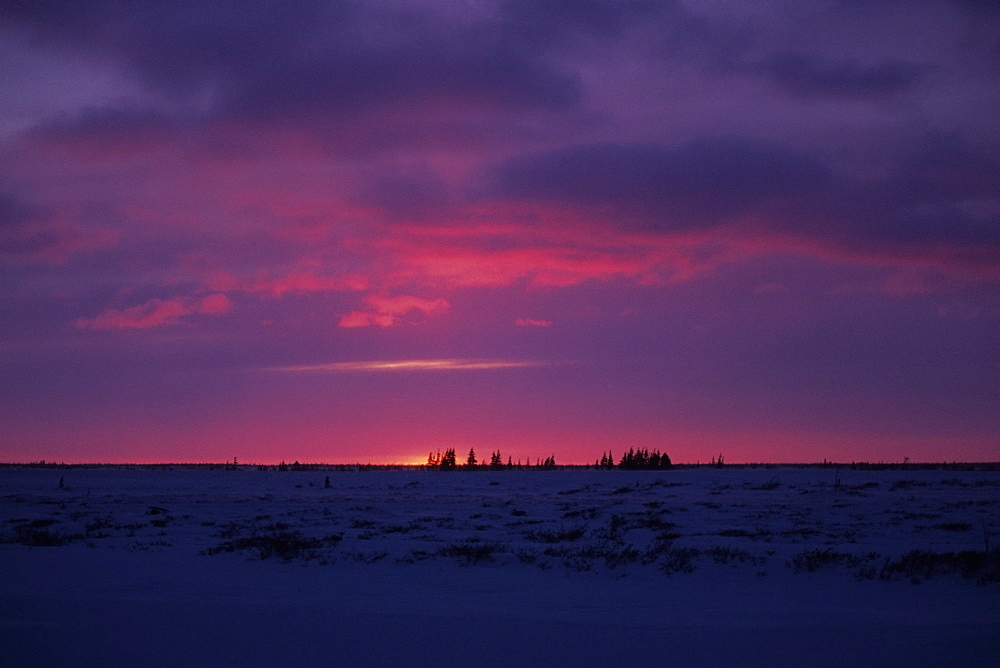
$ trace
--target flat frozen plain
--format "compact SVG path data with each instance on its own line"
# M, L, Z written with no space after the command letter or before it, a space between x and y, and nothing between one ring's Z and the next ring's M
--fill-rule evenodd
M658 472L574 470L538 471L287 471L124 468L48 469L0 467L0 666L96 665L593 665L1000 665L1000 583L979 581L984 571L934 555L984 553L1000 544L1000 471L862 470L819 468L687 468Z

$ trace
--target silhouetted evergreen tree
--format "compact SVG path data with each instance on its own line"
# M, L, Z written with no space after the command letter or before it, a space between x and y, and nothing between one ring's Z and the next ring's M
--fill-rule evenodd
M456 454L454 448L448 448L442 457L439 464L440 470L453 470L457 467Z
M501 470L503 467L503 463L501 454L499 449L492 454L490 464L490 470Z
M602 468L608 469L612 469L616 466L614 457L613 452L609 450L606 454L603 461L604 461Z
M670 457L665 453L660 454L659 469L668 469L672 467L672 463Z
M628 470L633 468L633 464L635 456L634 450L635 449L631 448L623 454L621 459L619 462L619 468Z

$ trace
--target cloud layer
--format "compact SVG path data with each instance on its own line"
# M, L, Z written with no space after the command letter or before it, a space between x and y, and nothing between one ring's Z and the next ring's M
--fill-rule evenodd
M316 360L596 359L601 363L562 372L565 385L505 388L501 405L531 410L514 398L529 394L551 402L552 425L567 443L580 434L570 394L616 386L646 412L619 416L594 396L575 395L585 417L606 415L606 439L655 439L664 431L660 402L672 403L679 383L698 386L699 375L675 366L710 369L733 400L731 420L781 432L804 420L809 434L838 430L823 418L834 392L927 415L926 407L888 380L924 363L943 404L985 406L984 373L995 379L997 360L987 335L1000 316L1000 14L981 3L762 2L749 7L701 0L217 3L185 8L159 1L7 3L0 7L0 311L8 327L1 344L45 397L65 358L53 353L90 345L92 355L121 353L121 340L147 353L123 365L136 379L149 376L149 365L200 374L207 358L236 369L309 367ZM803 371L817 359L753 363L771 345L824 346L840 361L825 377ZM483 417L474 439L510 418L470 407L497 402L497 388L458 389L453 409ZM881 379L867 388L867 337L899 339ZM857 426L867 444L893 429L887 411ZM990 420L947 413L958 434L984 434ZM676 421L703 430L713 409L677 408ZM812 397L817 408L810 419L790 413L787 397ZM863 413L857 405L830 416L850 422ZM227 400L229 420L240 420L239 401ZM804 378L779 393L775 378Z

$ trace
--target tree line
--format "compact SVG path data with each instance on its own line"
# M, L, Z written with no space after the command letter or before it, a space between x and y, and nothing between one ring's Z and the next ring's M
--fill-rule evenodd
M499 449L492 452L489 463L479 463L474 448L470 448L464 464L459 465L455 448L447 448L443 454L439 451L428 453L427 467L440 470L454 470L458 469L473 470L477 469L488 470L539 469L547 470L556 468L556 461L553 454L544 459L538 458L532 465L530 457L525 465L520 460L515 464L509 455L505 463Z
M610 451L603 454L601 459L595 463L595 468L608 469L618 468L625 470L660 470L672 468L672 463L667 453L662 453L657 450L639 449L630 448L621 458L616 465L613 455Z
M557 467L555 456L551 455L545 459L539 458L532 464L530 457L525 465L520 460L515 464L509 455L505 462L499 450L492 452L489 463L480 463L473 447L460 465L455 448L448 448L444 451L431 451L428 456L426 467L433 469L446 471L457 470L511 470L516 469L551 470ZM610 451L604 453L600 459L594 463L594 467L600 469L645 470L662 470L672 468L672 463L668 455L657 450L639 449L630 448L617 463Z

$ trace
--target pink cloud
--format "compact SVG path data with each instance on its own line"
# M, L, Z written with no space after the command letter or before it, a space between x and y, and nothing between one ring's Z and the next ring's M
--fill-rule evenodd
M342 328L357 328L373 326L383 327L387 327L391 326L397 322L397 318L391 315L361 311L354 311L342 317L337 325Z
M204 278L204 287L209 290L216 292L228 292L237 290L240 285L239 280L231 273L224 271L212 271L209 275Z
M624 229L621 222L607 221L601 211L579 211L571 207L541 206L528 210L515 206L483 203L463 209L460 219L445 221L437 225L395 225L373 241L367 251L380 259L378 280L387 288L415 284L442 289L513 286L570 287L589 281L603 282L621 280L647 285L687 282L727 265L773 255L795 255L834 264L859 266L909 274L906 286L898 279L890 279L882 291L899 296L916 292L946 288L940 277L947 276L952 285L994 282L1000 279L1000 268L992 248L974 248L936 243L899 245L864 246L773 231L774 225L765 219L743 219L712 228L667 232ZM763 286L764 291L778 286Z
M545 219L549 224L468 225L460 229L452 227L396 227L377 243L377 249L395 262L387 277L397 285L415 282L440 288L504 287L520 283L536 287L570 287L589 281L629 280L647 285L689 280L720 265L737 260L742 249L716 232L679 233L671 235L622 231L599 223L588 223L579 219L568 221L554 215Z
M549 327L553 324L552 321L546 320L526 318L519 318L515 320L515 324L520 327Z
M406 295L393 297L377 296L370 296L365 300L366 304L383 313L394 315L402 315L414 310L429 314L441 313L449 309L449 303L441 298L432 300Z
M203 298L197 308L197 313L216 315L224 315L229 313L232 309L232 304L228 297L224 294L212 294Z
M403 316L415 311L427 315L439 314L448 310L451 306L446 300L438 298L433 300L412 296L404 295L392 297L377 295L373 295L364 300L369 310L352 312L342 317L338 324L343 328L354 328L371 326L386 327L392 326L401 322Z
M136 306L124 309L109 309L93 318L79 318L76 322L76 327L82 329L103 330L146 329L176 324L184 317L195 314L224 315L231 311L233 305L225 294L213 294L200 299L177 297L165 300L155 299Z

